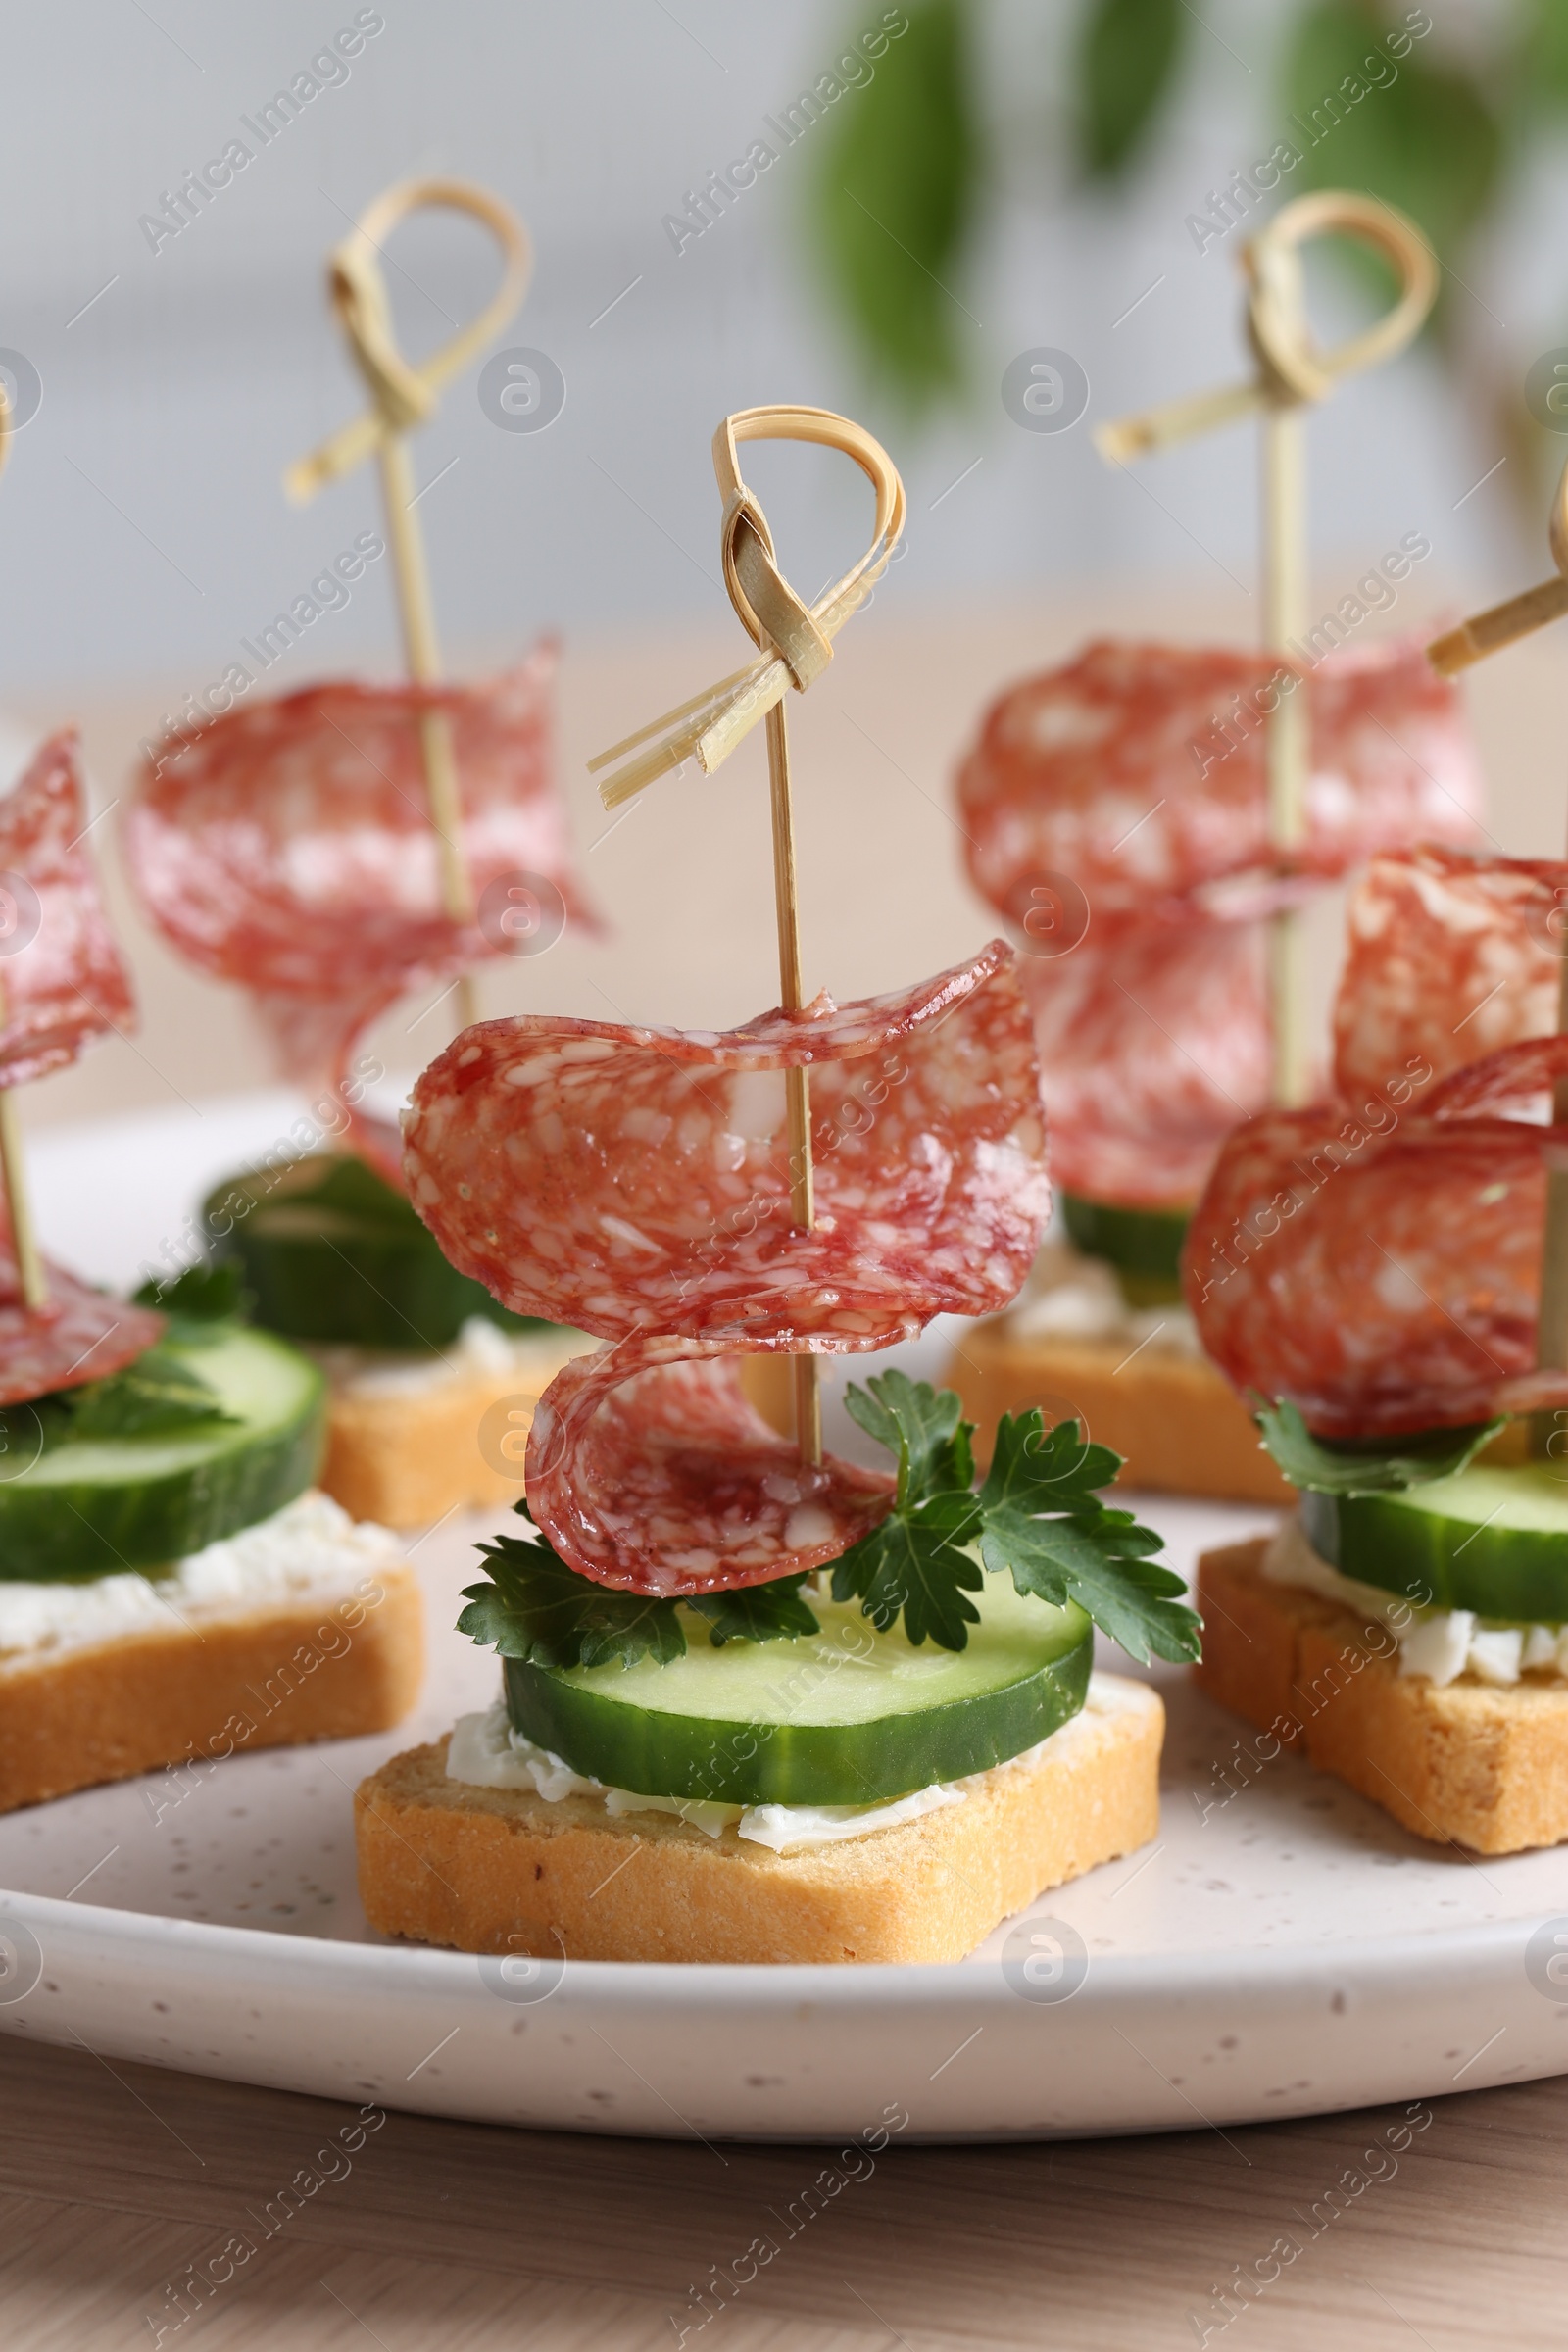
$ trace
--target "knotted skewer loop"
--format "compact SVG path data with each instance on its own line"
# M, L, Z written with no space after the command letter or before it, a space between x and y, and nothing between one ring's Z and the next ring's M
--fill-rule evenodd
M408 671L415 683L433 684L441 677L441 659L405 435L433 414L439 389L466 365L513 314L523 296L532 265L527 233L509 208L485 190L455 180L421 179L397 183L376 199L329 259L330 299L373 402L371 410L284 472L285 490L299 502L372 454L378 460ZM381 258L385 238L411 212L427 207L463 211L486 224L502 247L503 280L487 305L468 324L416 367L397 348ZM445 913L455 924L471 925L477 910L463 850L461 795L448 714L428 708L419 715L419 732ZM472 975L464 974L459 983L460 1025L466 1027L479 1016Z
M778 705L791 687L804 692L829 664L835 635L868 596L894 553L905 524L906 501L901 477L879 442L853 421L826 410L777 404L735 413L716 431L711 451L723 507L720 549L725 584L739 617L760 649L761 658L661 716L589 762L595 774L657 737L651 748L607 778L599 787L605 808L613 808L693 756L706 773L713 772L754 726ZM779 572L766 516L740 472L739 447L748 441L796 440L834 448L854 460L870 481L876 497L873 540L863 556L815 605L808 607Z
M283 483L290 498L301 503L433 414L440 390L468 364L518 308L527 286L533 261L527 232L509 207L480 187L455 180L428 178L399 182L378 196L328 259L332 304L372 400L372 408L286 470ZM466 213L491 230L503 252L503 277L492 298L467 325L415 366L396 347L381 252L391 231L414 212L428 207Z
M724 582L735 611L760 653L760 659L589 762L597 772L656 737L661 739L600 785L604 805L612 809L692 756L710 774L760 719L766 723L781 1006L796 1013L805 1007L785 697L788 688L805 692L833 659L833 638L879 579L902 534L906 506L901 477L881 445L853 421L825 410L777 404L726 416L713 437L712 458L723 506L720 547ZM762 440L799 440L834 448L854 460L872 484L876 499L873 539L864 556L813 606L807 606L780 572L767 517L741 474L739 451L744 442ZM792 1214L797 1227L809 1231L814 1215L808 1070L797 1065L784 1072ZM793 1357L795 1437L805 1462L821 1460L821 1415L817 1357L805 1349Z
M1095 445L1108 462L1120 464L1258 411L1301 406L1326 399L1344 377L1396 356L1414 339L1430 312L1440 284L1437 259L1423 234L1403 214L1372 197L1348 190L1324 190L1306 194L1284 207L1242 250L1242 265L1249 282L1248 336L1258 367L1253 381L1194 394L1096 427ZM1401 289L1393 307L1361 333L1326 351L1316 343L1307 315L1300 247L1325 233L1347 235L1380 253L1394 269Z
M1476 662L1568 613L1568 468L1566 465L1551 507L1548 529L1549 550L1557 568L1556 575L1472 617L1427 646L1428 658L1441 674L1449 678Z
M1438 267L1431 248L1413 223L1379 200L1351 191L1322 189L1288 204L1241 252L1249 288L1247 328L1257 370L1251 382L1186 397L1095 429L1100 454L1116 465L1256 412L1262 422L1262 635L1266 650L1285 657L1306 624L1308 573L1303 419L1306 409L1329 396L1343 377L1393 356L1412 340L1431 309L1438 287ZM1347 233L1389 260L1401 285L1395 305L1361 334L1326 351L1315 342L1307 314L1301 247L1326 233ZM1298 910L1286 908L1269 921L1267 942L1275 1101L1298 1103L1310 1093L1311 1067L1306 1007L1306 940ZM1269 839L1283 861L1295 861L1305 837L1309 744L1304 697L1279 694L1267 720L1266 757Z

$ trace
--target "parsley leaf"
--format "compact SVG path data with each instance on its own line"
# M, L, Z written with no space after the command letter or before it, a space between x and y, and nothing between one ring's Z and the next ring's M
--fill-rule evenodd
M0 1452L48 1450L74 1441L106 1441L172 1433L200 1423L233 1421L235 1417L224 1410L218 1394L182 1357L160 1342L122 1371L73 1389L54 1392L0 1413Z
M936 1391L895 1369L870 1380L865 1389L851 1385L845 1401L849 1413L869 1436L899 1457L899 1483L895 1507L900 1510L944 1490L968 1488L973 1478L972 1424L961 1422L961 1401L956 1391Z
M821 1629L817 1618L800 1593L808 1577L804 1572L738 1589L686 1596L685 1605L709 1622L709 1642L716 1648L732 1641L759 1642L817 1635Z
M1161 1541L1151 1531L1137 1526L1131 1513L1102 1509L1098 1516L1033 1517L1005 1504L988 1515L980 1541L981 1557L988 1571L1010 1571L1016 1590L1057 1606L1075 1600L1100 1628L1139 1661L1147 1664L1152 1654L1178 1664L1198 1657L1200 1620L1174 1598L1185 1590L1181 1577L1145 1557Z
M1271 1405L1258 1398L1255 1413L1264 1444L1287 1479L1298 1489L1341 1494L1367 1494L1407 1488L1456 1474L1466 1468L1479 1450L1505 1426L1505 1418L1456 1427L1434 1429L1389 1439L1330 1442L1318 1439L1308 1430L1297 1405L1282 1399Z
M158 1344L120 1373L61 1394L58 1400L70 1414L69 1438L79 1440L106 1440L172 1432L198 1422L235 1420L223 1410L217 1392L176 1354Z
M1185 1590L1182 1579L1147 1556L1162 1548L1162 1539L1128 1512L1105 1505L1096 1492L1118 1473L1122 1460L1108 1448L1085 1441L1075 1420L1045 1433L1038 1407L1020 1416L1001 1416L991 1468L978 1495L984 1519L978 1550L988 1572L1010 1571L1016 1591L1058 1606L1072 1599L1133 1657L1146 1664L1154 1655L1179 1663L1199 1655L1200 1620L1174 1598Z
M1100 1497L1122 1467L1120 1455L1086 1439L1076 1420L1044 1431L1040 1410L1001 1417L988 1475L975 1493L970 1436L957 1396L891 1372L848 1393L847 1405L858 1422L899 1456L899 1484L893 1511L834 1563L834 1598L859 1597L863 1613L883 1632L902 1619L909 1642L962 1650L980 1613L967 1596L983 1587L984 1572L1010 1572L1017 1592L1056 1606L1072 1601L1142 1663L1156 1655L1177 1663L1198 1656L1200 1620L1175 1598L1185 1589L1177 1574L1151 1561L1163 1539Z
M572 1571L542 1542L503 1536L478 1547L486 1558L490 1582L465 1589L466 1607L456 1626L479 1643L494 1646L500 1655L559 1669L617 1662L625 1668L647 1654L662 1665L684 1654L686 1643L674 1601L605 1587Z
M854 1544L833 1564L832 1591L835 1600L859 1596L863 1614L882 1632L896 1624L902 1611L908 1640L917 1647L929 1637L937 1645L956 1651L967 1646L967 1625L978 1622L980 1613L965 1595L983 1587L982 1569L965 1548L979 1529L980 1513L971 1492L949 1491L933 1494L906 1510L898 1509Z
M570 1569L539 1534L526 1538L502 1537L477 1546L486 1557L491 1582L465 1589L466 1608L457 1629L507 1656L560 1668L600 1665L615 1658L625 1667L647 1654L663 1664L684 1654L687 1644L678 1607L684 1605L708 1622L710 1643L716 1648L732 1641L759 1642L817 1635L820 1624L800 1593L808 1577L803 1572L742 1589L685 1597L683 1602L608 1588ZM515 1511L531 1528L535 1525L525 1499Z
M1077 1420L1064 1421L1046 1434L1039 1407L1019 1416L1004 1413L999 1421L991 1463L980 1493L981 1506L988 1512L1004 1507L1027 1512L1055 1512L1097 1507L1099 1491L1116 1480L1123 1458L1104 1446L1085 1442Z

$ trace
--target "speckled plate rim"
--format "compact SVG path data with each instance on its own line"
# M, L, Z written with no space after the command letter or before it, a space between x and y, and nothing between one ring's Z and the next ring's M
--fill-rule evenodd
M1097 1955L1068 1998L1020 1989L1017 1970L993 1960L924 1967L710 1966L571 1962L509 1985L505 1964L441 1950L320 1939L137 1914L35 1895L0 1894L0 1933L12 1941L14 1984L36 1952L36 1982L0 2001L0 2031L126 2059L363 2103L494 2123L663 2136L825 2139L894 2129L923 2139L1044 2137L1198 2129L1396 2102L1421 2108L1438 2096L1568 2071L1568 1987L1546 1975L1558 1946L1568 1954L1568 1918L1550 1915L1365 1940L1227 1952Z

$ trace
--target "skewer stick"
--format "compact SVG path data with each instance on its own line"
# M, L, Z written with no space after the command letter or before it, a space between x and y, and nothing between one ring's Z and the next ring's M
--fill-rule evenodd
M1307 579L1303 419L1299 407L1275 404L1266 412L1262 434L1264 474L1263 524L1264 638L1266 650L1285 659L1305 628ZM1311 1083L1311 1049L1305 1016L1307 945L1303 909L1288 906L1274 913L1267 926L1266 947L1273 1053L1273 1090L1276 1102L1292 1107L1307 1100ZM1279 694L1264 720L1269 841L1284 861L1296 858L1304 840L1306 789L1310 755L1308 716L1303 693Z
M1258 367L1254 381L1183 398L1097 428L1094 439L1102 457L1116 465L1262 411L1262 509L1263 649L1294 666L1307 618L1308 557L1304 469L1304 407L1329 396L1342 376L1394 356L1410 342L1429 313L1438 288L1437 263L1424 237L1406 218L1375 199L1346 191L1318 191L1290 203L1244 248L1242 260L1250 284L1248 332ZM1394 307L1362 334L1327 352L1314 344L1307 316L1298 248L1313 236L1346 233L1373 246L1394 266L1402 289ZM1269 919L1266 952L1273 1050L1273 1097L1283 1106L1300 1104L1311 1088L1311 1055L1306 1015L1306 940L1302 910L1286 906ZM1276 697L1265 723L1268 838L1283 873L1291 872L1304 842L1311 743L1305 698L1298 687Z
M1568 612L1568 469L1566 466L1553 498L1547 537L1557 570L1554 577L1463 622L1427 646L1428 658L1443 676L1450 676ZM1548 1165L1538 1320L1537 1366L1544 1370L1568 1371L1568 1171ZM1558 1431L1558 1411L1550 1409L1531 1415L1531 1451L1545 1456ZM1557 1033L1568 1034L1568 948L1565 944L1559 983ZM1558 1079L1553 1091L1552 1122L1568 1124L1568 1079Z
M1538 1319L1537 1364L1541 1368L1568 1372L1568 1170L1548 1165ZM1556 1411L1532 1418L1533 1449L1544 1456L1559 1426ZM1568 956L1565 953L1561 967L1557 1019L1558 1034L1568 1033ZM1553 1089L1552 1123L1568 1124L1568 1079L1559 1079Z
M786 710L781 702L767 711L766 723L776 916L782 1009L799 1012L806 1003L802 966L789 754ZM785 1071L792 1216L798 1229L808 1232L814 1223L813 1175L808 1068L799 1065ZM803 1458L814 1465L822 1459L819 1361L813 1352L793 1357L796 1440Z
M441 665L422 533L414 510L413 471L405 437L389 434L377 453L408 675L416 684L438 683ZM462 848L463 814L450 719L444 710L424 710L418 720L430 813L437 847L444 910L453 922L469 926L476 918L476 903ZM477 995L472 973L465 972L458 984L459 1026L466 1029L477 1017Z
M408 432L434 414L437 390L466 365L513 314L523 296L532 261L526 233L508 208L485 191L459 181L428 179L398 183L378 197L330 258L331 299L374 404L370 411L285 472L285 489L300 502L372 454L377 456L408 676L418 686L440 683L441 664L431 590L407 444ZM472 321L415 368L397 350L380 256L385 237L409 213L425 206L465 211L490 227L504 253L503 278L494 296ZM419 734L431 823L436 838L443 909L454 924L468 928L476 918L475 897L464 855L461 794L450 720L446 712L428 709L420 713ZM472 972L464 973L458 988L460 1027L468 1027L479 1015Z
M906 512L903 485L884 450L862 428L828 411L775 405L727 416L713 438L713 462L724 507L720 549L726 587L738 615L760 650L760 660L666 712L589 763L592 772L614 767L599 788L609 809L693 757L710 774L759 721L765 719L781 1003L786 1013L800 1013L807 1002L803 977L785 692L808 688L832 660L834 634L866 598L899 543ZM756 439L793 439L833 447L854 460L872 483L876 498L874 536L865 556L810 608L805 605L779 573L766 517L740 473L739 446ZM797 1229L810 1231L814 1218L809 1073L805 1065L785 1069L791 1209ZM793 1356L796 1440L804 1460L821 1462L819 1359L808 1349Z
M49 1303L50 1293L46 1272L38 1247L25 1169L23 1141L13 1088L0 1088L0 1185L3 1189L24 1302L29 1311L38 1312ZM5 989L0 982L0 1028L5 1022Z
M24 1302L29 1312L38 1312L48 1305L50 1296L47 1275L38 1247L26 1178L21 1131L12 1088L0 1088L0 1186L3 1190ZM0 382L0 472L11 453L13 430L11 407L4 386ZM0 980L0 1029L5 1025L6 992Z
M29 1311L37 1312L48 1305L50 1296L46 1272L37 1244L24 1163L22 1137L12 1088L0 1089L0 1175L3 1179L13 1243L24 1301Z

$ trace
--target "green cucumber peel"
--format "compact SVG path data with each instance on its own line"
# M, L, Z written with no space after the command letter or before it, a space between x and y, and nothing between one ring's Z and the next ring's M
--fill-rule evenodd
M170 1319L166 1338L196 1346L213 1337L220 1325L248 1320L254 1298L243 1288L240 1268L235 1261L203 1259L184 1268L173 1280L145 1282L133 1295L132 1303L163 1312Z
M1253 1410L1265 1446L1286 1478L1299 1490L1342 1495L1395 1492L1453 1476L1465 1470L1484 1446L1507 1425L1505 1416L1479 1423L1416 1432L1395 1438L1360 1441L1325 1441L1312 1435L1296 1404L1279 1398L1272 1405L1258 1397Z

